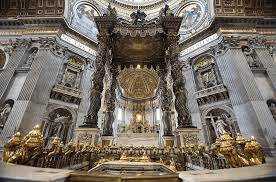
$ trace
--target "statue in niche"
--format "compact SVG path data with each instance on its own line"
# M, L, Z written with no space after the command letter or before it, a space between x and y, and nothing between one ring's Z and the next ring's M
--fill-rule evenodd
M63 128L64 123L68 122L70 118L70 116L60 116L60 114L57 114L56 118L54 120L54 126L55 124L52 135L57 135L55 136L61 137L61 133Z
M0 128L3 128L7 120L12 108L10 104L8 103L6 103L4 107L0 110Z
M159 16L173 16L174 15L171 10L169 6L169 5L166 4L164 8L161 8L160 13L159 11Z
M204 57L203 58L196 62L193 67L194 67L196 80L199 90L208 88L213 87L220 83L219 79L219 75L215 64L212 60L212 58Z
M272 115L275 121L276 121L276 105L273 101L271 104L270 102L269 108Z
M263 67L263 66L258 57L254 49L252 49L249 47L246 46L242 49L247 61L248 65L251 67L256 67L254 68L262 67Z
M28 66L29 68L31 66L37 53L37 49L34 49L30 55L28 57L24 65Z
M215 124L216 124L216 130L219 135L219 136L223 134L225 132L226 132L225 128L227 125L223 119L219 116L218 115L218 119Z
M146 16L147 16L145 13L140 11L140 9L138 9L137 12L133 12L130 16L132 20L133 25L144 25Z

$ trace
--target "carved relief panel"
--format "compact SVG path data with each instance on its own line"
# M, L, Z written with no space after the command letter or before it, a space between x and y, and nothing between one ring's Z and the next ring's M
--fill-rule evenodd
M43 136L44 134L46 144L54 137L60 137L63 143L67 143L71 138L72 136L68 135L73 131L71 131L73 126L73 117L70 111L64 108L57 108L50 112L43 120L42 126L43 130Z

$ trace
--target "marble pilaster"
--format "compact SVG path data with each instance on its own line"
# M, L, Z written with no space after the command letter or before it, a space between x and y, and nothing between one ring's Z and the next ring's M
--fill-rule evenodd
M15 70L18 66L23 57L25 52L27 48L27 47L23 49L16 49L14 50L9 58L8 62L6 66L2 72L0 74L0 97L2 100L3 95L4 95L6 90L14 75Z
M46 108L52 88L55 82L62 60L59 56L54 56L53 51L50 49L53 47L43 48L40 47L36 55L28 72L26 79L20 92L18 98L15 102L14 108L10 114L8 122L3 131L2 134L4 138L8 138L14 133L15 129L20 131L24 135L28 133L36 124L41 124L43 115L46 110Z
M273 83L274 89L276 89L276 64L273 59L273 58L269 52L269 50L265 48L256 48L255 50L263 65L267 70L267 74L269 77L272 83Z
M22 132L25 133L29 131L35 124L40 124L42 120L43 114L45 113L47 104L50 96L51 90L55 82L59 69L63 60L58 57L54 56L52 52L48 49L39 49L35 60L34 60L20 94L19 95L18 100L26 101L30 101L20 125L22 128ZM24 130L23 128L24 125Z
M254 79L254 76L240 48L225 48L218 52L217 63L219 69L222 76L223 81L228 90L230 98L237 120L241 132L246 138L254 135L257 139L264 147L268 151L272 151L274 147L274 143L273 138L275 137L276 125L271 115L267 106L263 99Z

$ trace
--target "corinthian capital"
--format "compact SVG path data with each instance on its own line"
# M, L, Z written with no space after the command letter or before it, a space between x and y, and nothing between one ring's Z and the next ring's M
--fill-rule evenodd
M248 37L248 44L250 47L257 48L265 48L266 46L267 40L263 37L257 36L255 37Z
M276 46L274 45L270 45L266 47L268 48L270 54L271 54L272 57L274 53L275 55L276 51Z
M234 37L236 36L225 36L223 39L223 43L226 45L230 48L238 48L240 45L240 37L238 36Z
M217 56L224 54L229 48L239 48L240 46L240 37L238 36L239 37L229 36L225 36L222 41L215 46L211 48L214 55Z
M66 48L62 46L57 42L55 38L50 38L46 37L48 38L39 38L38 43L40 44L40 48L45 49L50 49L55 55L59 56L63 56L65 53L67 49L68 48Z

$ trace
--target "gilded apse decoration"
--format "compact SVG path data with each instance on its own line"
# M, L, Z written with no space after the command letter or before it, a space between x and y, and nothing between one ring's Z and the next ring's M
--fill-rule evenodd
M131 67L132 68L126 68L120 71L119 73L118 80L123 96L128 98L135 99L145 99L154 97L156 95L156 91L158 87L159 82L159 78L157 73L152 69L148 69L147 67L139 68L140 67L135 68Z

